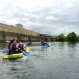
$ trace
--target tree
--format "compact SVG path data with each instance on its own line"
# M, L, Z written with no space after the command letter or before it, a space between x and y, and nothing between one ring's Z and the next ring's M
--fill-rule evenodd
M48 41L48 38L44 37L46 38L43 40Z
M63 33L58 36L58 41L63 42L65 41L65 37Z
M78 37L77 37L76 33L72 32L68 34L67 37L68 42L77 42L78 41Z

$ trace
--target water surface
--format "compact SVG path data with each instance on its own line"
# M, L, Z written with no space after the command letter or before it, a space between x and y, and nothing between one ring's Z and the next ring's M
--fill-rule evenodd
M10 61L7 60L3 61L1 55L0 58L0 79L79 79L79 43L74 44L66 43L67 42L63 43L62 42L58 43L60 42L56 42L52 44L51 47L47 48L48 49L43 49L39 46L30 47L31 52L30 52L27 60Z

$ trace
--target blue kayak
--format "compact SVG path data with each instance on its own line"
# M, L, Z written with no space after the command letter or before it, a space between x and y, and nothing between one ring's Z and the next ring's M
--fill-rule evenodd
M47 48L51 46L45 45L41 45L42 48Z

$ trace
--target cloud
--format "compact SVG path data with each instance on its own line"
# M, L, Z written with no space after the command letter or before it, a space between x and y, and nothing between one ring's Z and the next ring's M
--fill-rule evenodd
M48 33L48 35L50 31L50 34L57 34L62 33L62 32L67 34L67 33L72 31L77 32L78 32L79 24L79 1L77 0L19 0L21 1L17 0L0 0L0 22L13 25L17 23L20 23L24 25L24 29L25 28L35 31L43 33Z

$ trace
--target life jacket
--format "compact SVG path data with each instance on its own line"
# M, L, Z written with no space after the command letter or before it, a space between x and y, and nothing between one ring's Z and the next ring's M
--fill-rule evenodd
M19 44L18 47L19 48L22 50L24 50L23 45L24 44Z

